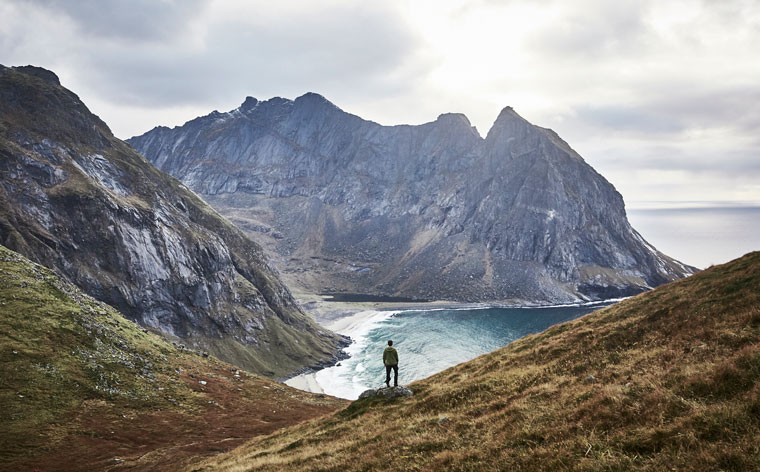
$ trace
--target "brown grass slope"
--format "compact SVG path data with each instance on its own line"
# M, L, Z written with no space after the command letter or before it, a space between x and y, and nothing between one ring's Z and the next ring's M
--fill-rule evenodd
M345 401L305 393L241 371L223 362L175 346L130 321L109 306L87 296L46 269L0 245L0 471L22 471L177 470L190 457L206 456L229 450L256 435L265 434L344 407Z
M550 329L411 385L416 396L403 400L360 400L334 415L261 438L189 469L199 471L292 470L473 470L599 470L612 471L645 470L739 471L760 469L760 251L741 258Z

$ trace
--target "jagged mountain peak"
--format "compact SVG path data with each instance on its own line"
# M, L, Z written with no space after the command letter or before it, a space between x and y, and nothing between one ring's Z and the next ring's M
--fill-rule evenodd
M534 130L534 126L514 110L510 105L501 110L489 131L485 140L494 139L502 136L513 137L518 137Z
M495 121L498 122L501 120L516 119L524 120L524 118L516 112L512 106L506 105L500 112Z
M319 112L327 110L334 110L343 111L323 96L317 93L312 92L308 92L294 99L290 99L277 96L267 100L261 101L251 96L247 96L242 104L236 109L229 113L233 115L235 111L239 111L245 114L255 113L264 114L274 112L294 112L298 110L304 111Z
M322 95L318 93L314 92L307 92L302 95L296 98L294 102L300 102L317 103L328 104L332 106L336 106L334 104Z
M447 142L455 152L463 150L463 146L469 146L473 143L483 141L476 127L472 125L467 117L462 113L444 113L439 115L435 121L417 126L426 127L431 127L439 133L440 139ZM416 127L411 124L413 130Z
M647 245L628 224L619 192L553 132L531 124L509 107L503 109L484 140L461 113L445 113L432 122L419 125L383 126L344 112L317 95L306 95L285 106L264 108L272 99L257 106L256 119L184 127L168 134L150 133L129 140L147 158L205 196L221 213L235 216L263 237L271 254L284 262L282 268L291 281L312 292L342 291L425 299L447 299L472 301L515 300L542 302L564 302L628 295L689 274L693 271Z
M442 113L437 117L436 122L445 123L458 124L462 124L469 128L473 127L465 114L461 113Z
M0 67L0 101L3 105L1 120L5 121L10 126L39 137L45 136L79 144L86 144L99 149L111 146L109 141L113 136L110 128L84 105L76 94L60 86L58 78L54 73L43 68L32 66Z
M318 116L322 116L329 115L333 113L348 114L322 95L312 92L308 92L298 97L293 101L294 113L300 112L312 114Z
M25 74L39 78L48 82L56 85L60 85L60 81L57 75L53 72L47 69L40 67L29 65L25 66L15 66L11 68ZM5 68L5 66L0 65L0 68Z
M246 112L256 107L259 103L259 101L255 98L251 96L247 96L244 101L239 108L242 112Z

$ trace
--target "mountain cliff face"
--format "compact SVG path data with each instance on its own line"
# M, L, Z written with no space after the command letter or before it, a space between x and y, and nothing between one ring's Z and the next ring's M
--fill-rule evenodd
M76 95L62 87L54 73L32 66L0 69L0 243L56 271L94 297L114 306L131 319L179 338L235 364L271 376L287 374L308 365L317 365L330 359L344 339L322 329L303 313L267 262L262 249L178 181L154 167L128 145L114 137L106 125L86 108Z
M309 93L293 101L279 98L261 102L249 97L239 108L227 113L214 112L172 129L161 127L127 141L158 167L179 178L247 232L260 234L289 278L307 290L322 292L353 292L427 299L558 302L606 298L633 294L692 273L694 269L669 258L649 245L627 222L622 196L553 131L532 125L508 107L501 112L487 136L482 138L463 114L443 114L435 121L417 126L382 126L346 113L319 95Z

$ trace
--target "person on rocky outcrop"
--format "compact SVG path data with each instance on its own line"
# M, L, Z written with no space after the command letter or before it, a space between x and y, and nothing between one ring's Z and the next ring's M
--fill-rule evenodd
M384 350L383 357L383 361L386 368L386 379L385 383L386 387L391 387L389 386L391 369L394 371L394 387L398 387L398 354L395 348L392 347L393 343L393 340L388 340L388 347Z

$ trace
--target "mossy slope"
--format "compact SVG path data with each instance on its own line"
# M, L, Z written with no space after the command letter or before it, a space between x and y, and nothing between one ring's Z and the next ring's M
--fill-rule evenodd
M333 416L255 440L231 452L189 469L215 471L273 470L468 470L472 471L537 470L627 471L631 470L752 471L760 469L760 251L741 258L550 329L411 385L416 396L400 401L360 400Z
M247 438L332 411L345 402L329 398L319 398L237 370L230 365L177 346L127 320L113 308L89 297L45 268L0 245L0 419L0 470L104 470L116 466L139 470L172 468L190 456L214 454L228 449Z

